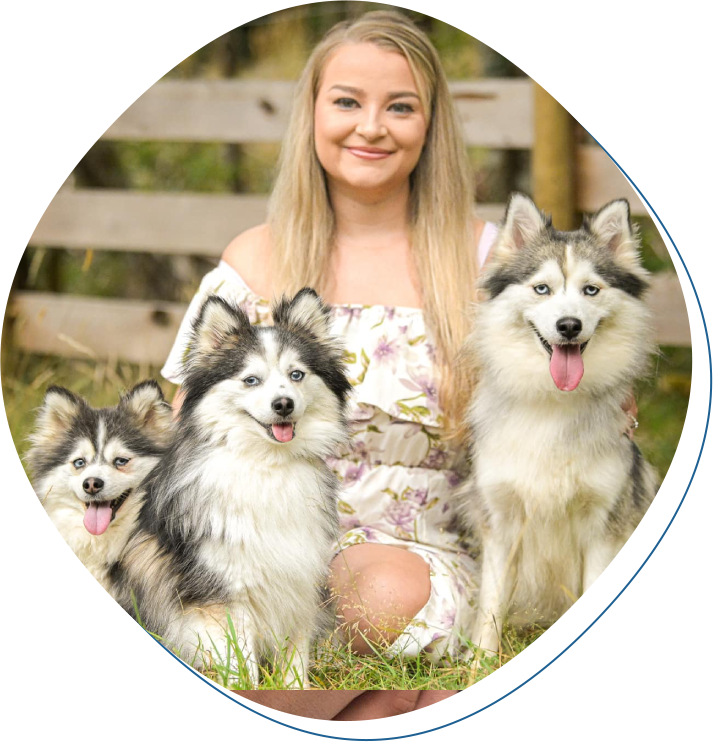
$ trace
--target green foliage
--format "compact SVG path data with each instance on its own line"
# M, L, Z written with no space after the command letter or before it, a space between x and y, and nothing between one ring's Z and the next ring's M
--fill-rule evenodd
M139 190L186 191L203 192L230 192L239 172L238 163L226 156L226 146L221 144L205 143L153 142L139 142L129 141L115 144L119 165L130 177L130 187Z
M638 217L633 219L634 224L638 227L642 248L641 252L643 264L645 268L653 273L659 272L665 270L673 270L673 262L663 241L656 227L651 219L647 217Z
M655 466L662 478L667 472L677 446L686 417L690 392L692 361L691 349L665 346L660 349L660 354L655 361L652 376L640 383L635 394L639 410L638 417L640 425L635 434L635 440L648 460Z

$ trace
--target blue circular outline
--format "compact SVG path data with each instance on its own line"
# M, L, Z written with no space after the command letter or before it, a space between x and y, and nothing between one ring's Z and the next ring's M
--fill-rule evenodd
M703 439L694 469L683 496L666 528L644 561L625 585L600 614L568 645L538 671L511 690L485 706L461 718L426 730L393 737L359 738L322 734L285 723L253 709L237 700L235 696L215 686L194 669L183 662L152 636L155 642L170 655L206 684L232 702L257 715L287 728L328 739L343 740L350 742L381 742L404 739L440 730L476 715L508 697L535 678L551 665L587 633L611 607L641 571L658 547L677 515L687 495L698 468L707 436L710 419L713 384L713 369L710 342L707 326L699 297L687 266L670 234L656 212L627 173L600 143L592 137L607 155L617 166L652 212L670 240L685 270L694 292L703 323L707 346L709 370L709 395L707 416Z

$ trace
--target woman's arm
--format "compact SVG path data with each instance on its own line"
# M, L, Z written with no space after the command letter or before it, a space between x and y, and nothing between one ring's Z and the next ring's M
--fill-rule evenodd
M174 419L177 415L182 405L184 394L182 387L179 386L176 391L171 403Z

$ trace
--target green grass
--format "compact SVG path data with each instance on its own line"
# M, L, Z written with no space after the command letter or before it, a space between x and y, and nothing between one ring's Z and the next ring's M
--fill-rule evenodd
M473 646L473 659L469 661L446 659L441 665L434 665L423 655L415 657L387 657L384 649L372 645L373 655L356 655L348 647L329 637L321 641L316 648L316 658L310 667L308 678L309 688L325 690L363 690L394 689L421 690L459 690L478 682L506 663L543 634L543 629L532 629L524 632L506 626L499 656L484 658ZM200 656L204 668L201 673L221 686L233 690L253 690L248 663L241 650L232 621L225 635L225 648L216 646L214 641L210 647L201 647L192 653L194 660ZM259 668L259 690L279 690L302 688L290 682L288 674L294 658L285 647L286 643L276 642L280 663L262 663Z

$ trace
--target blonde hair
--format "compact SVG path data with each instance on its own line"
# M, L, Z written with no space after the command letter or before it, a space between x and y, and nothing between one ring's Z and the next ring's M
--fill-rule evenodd
M447 83L438 55L427 36L402 14L392 11L373 11L354 20L337 23L315 47L298 82L290 123L282 148L268 216L271 234L273 287L277 291L293 292L308 284L323 294L327 291L331 277L331 260L335 237L335 218L330 202L325 175L315 152L314 112L322 71L331 54L344 43L370 43L401 54L408 62L426 112L428 128L425 145L411 177L409 220L411 249L419 281L425 320L435 342L440 379L439 403L448 424L458 420L471 389L467 374L456 366L456 356L468 332L467 306L474 299L477 269L473 210L474 197L464 144Z

